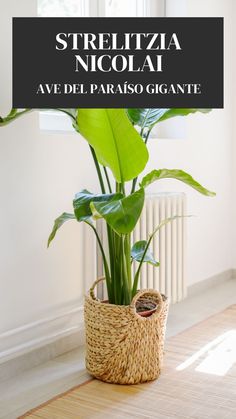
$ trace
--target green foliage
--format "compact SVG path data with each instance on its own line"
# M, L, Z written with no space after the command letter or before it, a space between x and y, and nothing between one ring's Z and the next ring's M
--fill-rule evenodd
M203 113L208 113L212 110L208 108L207 109L193 108L186 108L188 109L182 108L173 108L171 109L167 109L165 113L163 114L159 120L159 122L178 116L186 116L190 114L193 114L198 112Z
M161 108L131 108L127 110L128 116L134 125L138 125L142 128L148 128L150 129L159 122L163 121L170 118L178 116L186 116L197 112L206 113L210 112L211 109L202 109L190 108L186 109L180 108L165 109Z
M5 117L1 117L0 115L0 126L4 126L7 125L12 122L19 117L22 116L31 111L31 109L27 109L21 110L12 108L8 115Z
M74 214L65 213L65 212L59 216L54 222L54 225L51 233L48 239L48 248L51 242L54 238L59 228L67 221L76 219Z
M161 221L161 223L157 226L149 237L148 241L147 241L145 246L143 249L142 256L140 260L139 266L135 274L133 284L132 292L132 296L134 296L136 294L137 290L138 282L141 269L142 265L145 261L145 257L146 257L149 251L149 247L153 238L158 231L167 224L179 218L183 218L183 216L181 216L175 215L177 216L170 217Z
M83 221L87 220L92 216L92 212L90 206L91 202L97 202L108 203L123 197L123 195L119 193L107 194L93 194L86 190L82 190L82 191L78 193L75 195L75 199L73 201L74 212L77 220L79 221Z
M131 250L131 258L139 262L145 262L149 263L154 266L158 267L160 265L158 261L156 261L153 254L147 246L147 242L146 240L142 240L137 242L133 245L133 246Z
M142 128L148 127L149 128L155 125L160 119L169 109L147 108L140 108L142 109L136 108L127 109L127 112L129 117L133 124L138 126Z
M0 126L3 126L8 124L12 122L16 119L34 110L32 109L18 109L12 108L8 115L5 117L1 117L0 115ZM78 110L76 109L67 109L59 108L61 109L56 109L66 114L71 117L72 121L75 123Z
M100 164L111 169L116 181L120 183L131 180L141 173L145 167L148 160L148 151L139 134L132 125L127 117L124 109L79 109L77 119L77 125L79 131L94 149L97 158Z
M208 190L195 180L194 180L192 176L182 170L174 169L168 170L170 169L160 169L158 170L154 170L147 175L143 178L140 184L140 186L145 188L155 181L162 179L175 179L180 181L184 183L193 188L202 194L208 196L212 197L215 196L215 193Z
M139 218L141 214L144 203L144 189L142 188L136 192L126 197L108 202L97 202L95 201L91 203L91 207L92 211L96 218L100 217L105 219L107 223L118 235L131 233L135 227Z
M140 274L143 263L149 263L157 267L159 264L150 250L150 244L155 234L168 223L176 220L180 216L175 216L164 220L156 227L147 240L140 240L131 247L131 235L141 215L144 203L145 195L144 189L157 180L169 178L181 181L207 196L215 195L200 184L184 171L175 169L164 169L154 170L145 176L140 183L139 189L136 191L137 177L145 167L148 160L147 141L151 130L157 123L176 116L184 116L198 112L207 113L210 109L70 109L57 109L71 117L73 127L87 140L96 169L101 190L101 194L94 194L85 189L75 195L73 202L74 214L64 213L55 220L53 228L48 240L48 247L54 238L58 230L66 221L75 220L85 223L95 234L99 248L101 252L109 299L110 303L115 304L128 305L137 291ZM104 247L94 222L98 218L103 219L107 227L107 236L108 252L105 252ZM30 109L14 109L4 118L0 116L0 126L4 126L30 111ZM132 260L139 262L136 272L132 273ZM115 181L115 189L110 179L108 167L111 171ZM132 180L132 185L126 182Z

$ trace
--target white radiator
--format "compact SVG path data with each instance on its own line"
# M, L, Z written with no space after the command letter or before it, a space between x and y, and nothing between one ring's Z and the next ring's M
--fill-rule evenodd
M186 244L186 236L185 232L186 218L179 218L169 223L160 230L154 237L151 246L154 256L160 263L160 267L153 267L152 265L144 263L142 268L139 287L144 288L153 288L167 295L173 303L180 301L186 296L186 281L185 272L186 254L185 250ZM166 218L176 215L186 215L186 199L184 193L158 193L160 194L147 195L145 205L140 219L133 233L133 242L141 240L147 239L157 225ZM95 278L103 275L102 260L98 246L95 245L93 234L86 225L85 230L84 259L84 277L87 283L87 290ZM99 220L97 223L97 227L103 246L106 242L106 228L105 223ZM105 286L100 286L98 290L98 298L106 298ZM136 261L133 268L137 267L138 263Z
M186 253L185 249L186 243L186 222L185 218L179 218L169 223L160 229L154 237L150 246L156 260L160 261L160 267L155 267L149 264L143 264L140 281L140 288L153 288L168 296L173 303L180 301L186 296L186 282L185 271ZM162 193L147 196L141 218L134 231L133 236L133 242L140 240L147 239L149 235L163 219L176 215L186 215L186 196L182 193ZM135 262L136 268L139 263Z

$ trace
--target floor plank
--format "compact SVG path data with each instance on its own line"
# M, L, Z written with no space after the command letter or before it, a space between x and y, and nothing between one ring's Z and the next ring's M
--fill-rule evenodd
M223 311L209 318L169 339L166 346L165 365L160 379L154 382L139 385L129 386L113 385L94 380L83 385L52 401L24 417L31 419L39 418L44 419L60 419L115 418L122 418L195 419L232 419L236 417L236 304Z

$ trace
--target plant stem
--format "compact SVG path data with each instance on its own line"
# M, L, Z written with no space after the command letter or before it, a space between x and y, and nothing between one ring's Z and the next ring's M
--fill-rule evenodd
M153 236L152 235L150 236L144 251L141 259L136 273L134 279L132 293L132 297L134 297L137 291L137 288L139 276L142 265L148 249Z
M108 174L107 169L104 165L103 167L104 171L108 187L109 192L112 193L112 190Z
M117 182L116 183L116 193L122 192L121 191L121 184Z
M122 254L121 237L119 236L113 231L112 233L114 241L113 240L114 245L113 249L114 267L113 275L114 291L115 298L114 303L117 304L122 304L122 265L121 260Z
M129 288L127 270L126 256L125 251L124 242L124 238L125 237L121 236L121 255L120 260L122 269L121 270L122 279L124 292L124 302L122 302L126 305L130 304L131 297Z
M149 129L146 136L145 140L145 144L147 144L149 138L150 132L151 134L151 129Z
M135 192L136 185L138 178L137 176L135 179L133 179L132 185L131 194Z
M92 146L89 146L91 151L92 156L94 161L98 176L101 189L102 193L104 194L106 193L104 184L102 176L100 167L94 150Z
M119 237L111 228L107 223L107 232L109 255L110 271L104 250L99 236L96 229L92 224L88 223L94 231L96 235L100 249L102 254L108 292L109 302L113 304L130 304L132 289L131 269L130 246L130 235ZM90 145L90 148L97 172L102 193L106 193L105 187L100 167L94 150ZM120 183L116 182L116 192L125 194L125 188L124 183ZM112 193L112 189L106 167L103 168L106 179L109 192Z
M90 226L93 230L96 236L100 250L102 255L104 267L106 279L107 286L109 298L113 299L112 298L112 295L110 295L111 291L111 280L110 273L106 257L101 241L96 229L93 224L87 221L85 221L86 224Z
M104 250L103 250L101 242L95 227L94 230L97 237L98 241L103 257L105 275L109 299L109 302L112 303L114 302L114 291L113 287L114 281L114 253L112 236L112 232L110 227L107 223L107 233L109 253L110 271L109 273L109 270L108 265ZM99 181L102 193L106 193L101 171L94 149L90 146L91 153L93 158L98 176ZM104 167L105 175L106 173L105 167Z
M125 194L125 185L122 181L121 183L116 182L116 192L119 193L123 193L124 196Z
M114 246L113 242L112 231L111 227L107 224L106 223L107 229L107 234L108 244L109 256L110 270L111 282L112 294L114 297L114 291L113 287L114 279ZM110 299L109 300L111 303Z
M133 179L132 185L131 194L135 192L136 185L138 178L137 176L135 179ZM143 138L144 127L142 127L140 133L141 138Z
M111 227L107 224L107 237L108 241L109 257L110 266L111 282L111 293L113 296L114 299L115 297L115 290L113 286L114 282L114 244L113 240ZM103 166L103 168L105 175L108 187L109 192L112 193L112 190L108 174L107 170L105 166ZM110 301L110 297L109 300L110 302L114 302L115 301Z
M131 271L131 247L130 234L127 234L124 239L124 248L126 259L127 275L129 288L131 291L132 286Z
M5 117L1 117L0 115L0 126L2 126L6 125L10 123L19 117L25 114L33 111L33 109L26 109L22 111L18 112L17 111L16 109L12 109L10 113Z

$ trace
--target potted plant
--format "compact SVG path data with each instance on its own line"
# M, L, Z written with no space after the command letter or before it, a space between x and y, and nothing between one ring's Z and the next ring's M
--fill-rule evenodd
M138 178L146 166L148 159L147 142L152 129L158 123L172 117L198 112L209 112L207 109L59 109L71 117L75 129L88 142L99 180L101 192L95 194L85 189L76 194L73 201L73 213L63 213L55 220L53 228L48 240L48 247L59 229L68 219L86 223L94 232L102 255L104 271L104 277L96 280L85 299L86 355L86 367L93 376L107 382L126 384L138 383L156 379L159 375L162 363L165 330L168 308L168 299L155 290L138 290L140 271L143 263L151 263L158 267L159 263L149 249L150 243L161 227L178 217L176 216L163 220L147 238L131 245L131 235L141 215L145 197L145 189L153 182L166 178L176 179L185 183L206 196L216 195L202 186L184 171L175 169L155 169L139 180ZM107 227L108 255L105 251L94 222L97 219L103 219ZM105 280L108 294L108 301L101 301L96 298L94 289L98 282ZM0 119L0 125L5 125L29 111L13 109L7 117ZM132 263L135 259L139 264L134 276L132 274Z

